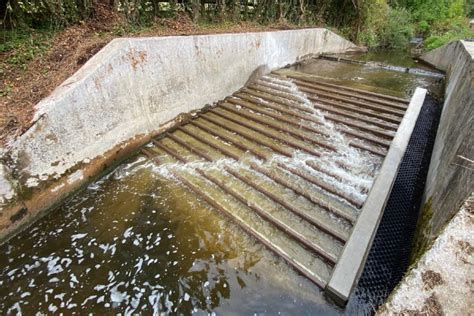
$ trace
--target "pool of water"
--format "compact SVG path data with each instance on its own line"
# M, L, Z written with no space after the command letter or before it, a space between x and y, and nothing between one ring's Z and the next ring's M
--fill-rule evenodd
M382 50L373 50L363 54L359 53L355 54L344 54L344 56L351 59L364 61L371 62L376 62L385 64L390 65L394 65L402 67L414 68L418 68L430 71L435 71L433 68L415 59L410 56L407 51L401 50Z
M154 165L140 156L125 164L51 212L31 229L18 236L0 248L0 310L27 314L60 312L80 314L86 308L88 312L97 313L169 312L178 313L202 312L260 314L294 313L299 310L302 314L326 313L339 313L337 309L324 303L321 291L308 281L294 272L240 230L221 217L173 181L167 181L154 170Z
M399 97L410 98L416 87L420 87L428 89L437 97L442 97L444 92L444 79L434 77L396 71L375 67L318 59L314 59L309 62L299 63L289 69L310 74L315 74L321 77L332 78L349 86L373 89L379 89L379 92ZM404 67L417 68L434 72L438 72L420 63L416 63L406 52L400 51L386 51L382 50L365 54L361 54L341 55L342 57L356 60L380 62L389 65Z

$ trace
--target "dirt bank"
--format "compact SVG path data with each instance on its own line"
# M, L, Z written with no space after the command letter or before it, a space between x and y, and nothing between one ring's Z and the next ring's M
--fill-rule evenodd
M0 97L0 146L4 146L10 141L28 129L35 111L34 105L48 95L60 84L77 70L92 56L111 40L117 37L168 36L175 35L189 35L219 33L255 32L279 29L289 29L297 27L286 24L261 25L246 22L231 24L195 24L185 14L172 19L159 19L152 26L136 30L132 30L124 24L120 17L100 12L94 18L79 25L74 25L56 33L42 43L45 48L25 64L19 65L14 62L16 57L25 47L16 48L0 53Z

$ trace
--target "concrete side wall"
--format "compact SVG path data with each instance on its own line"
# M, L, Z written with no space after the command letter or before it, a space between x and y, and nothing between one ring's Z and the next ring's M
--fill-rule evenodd
M221 99L242 87L255 69L263 64L272 69L294 62L301 56L326 52L341 52L355 45L324 29L308 29L304 30L258 33L130 39L117 39L111 42L74 75L65 82L50 96L39 103L34 125L12 145L22 172L45 180L50 175L59 175L85 159L92 159L114 146L139 134L152 132L162 124L182 113L197 109Z
M15 194L15 188L9 171L5 165L0 162L0 205L6 204L10 200L14 198Z
M187 113L224 98L242 87L256 70L279 68L310 55L332 52L336 53L358 48L354 44L325 29L307 29L286 31L177 37L118 39L112 41L50 95L39 103L32 127L8 147L8 152L1 155L0 161L5 161L12 174L0 174L0 196L7 198L14 197L7 205L0 202L0 243L38 218L38 214L50 207L103 171L105 167L113 165L151 137L169 127L180 113Z
M474 42L456 41L421 56L423 60L445 71L447 75L447 82L444 105L437 134L432 156L424 196L425 212L430 212L424 216L432 218L426 224L428 229L424 232L432 236L438 235L441 229L457 211L464 200L474 189L474 176L472 159L474 161L474 74Z

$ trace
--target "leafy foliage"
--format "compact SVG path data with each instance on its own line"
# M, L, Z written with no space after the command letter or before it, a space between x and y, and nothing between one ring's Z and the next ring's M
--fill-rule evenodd
M444 21L444 23L436 23L428 36L425 41L425 49L430 50L439 47L451 41L462 39L470 38L474 38L474 32L466 26L466 19L459 18L452 20L448 21Z
M168 1L152 0L110 0L106 1L92 0L8 0L0 5L0 14L3 26L9 28L48 28L58 29L94 17L96 4L100 3L109 11L121 16L125 22L124 28L152 25L157 19L172 17L178 14L187 13L194 22L210 21L222 23L226 21L238 22L243 20L261 23L288 23L300 25L324 25L336 28L351 39L371 47L401 48L406 46L412 36L416 33L427 38L427 48L433 48L449 40L472 36L465 15L474 13L474 0L213 0L172 0Z
M449 41L474 37L474 32L469 27L469 22L466 16L469 12L465 10L469 9L468 2L472 2L472 0L445 0L441 1L437 0L429 0L426 2L416 3L413 8L413 16L419 21L417 25L418 31L426 37L425 44L425 49L430 50L441 46L449 42Z
M406 9L402 8L390 8L388 14L387 19L385 24L382 28L380 33L381 33L380 45L384 47L397 48L403 48L407 46L410 38L414 35L414 28L412 22L412 17Z
M90 17L92 6L92 0L61 0L57 1L51 0L8 0L2 5L6 6L0 12L5 11L3 24L9 24L14 27L25 26L38 28L43 27L60 27L72 24L86 18Z
M359 34L358 40L370 47L399 48L405 48L414 33L411 14L405 8L394 8L389 6L385 1L377 0L368 7L367 17L365 21L364 31Z

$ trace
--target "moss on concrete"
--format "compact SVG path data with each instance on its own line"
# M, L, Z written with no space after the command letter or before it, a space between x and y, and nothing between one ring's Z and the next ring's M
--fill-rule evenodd
M423 206L422 211L419 217L416 228L410 257L410 265L414 265L418 260L425 252L429 247L433 240L430 238L430 234L432 227L431 220L433 216L432 201L431 196Z

